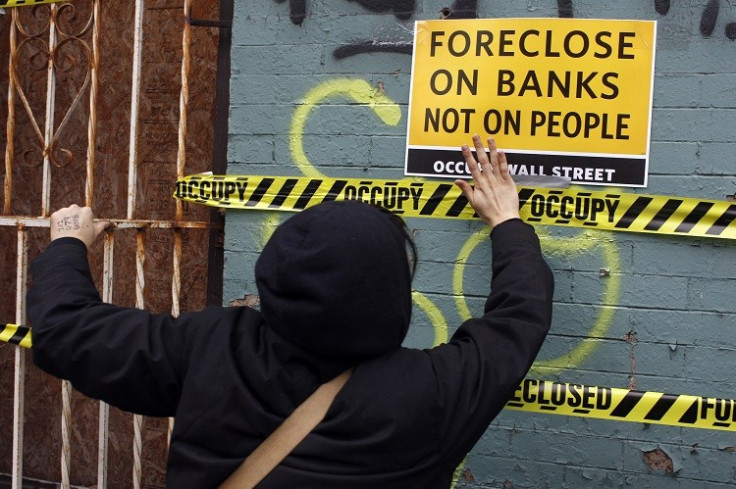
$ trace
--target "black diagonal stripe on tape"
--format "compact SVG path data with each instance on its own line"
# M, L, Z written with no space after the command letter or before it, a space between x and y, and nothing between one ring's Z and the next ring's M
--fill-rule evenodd
M705 234L719 236L736 218L736 204L733 204L719 217L713 225Z
M630 413L643 397L643 393L639 391L629 391L625 396L612 411L610 416L624 418Z
M246 204L248 206L254 206L258 204L262 199L265 195L268 190L275 180L276 179L270 178L264 178L258 185L256 189Z
M420 212L420 215L432 215L437 208L442 202L447 193L452 189L452 185L448 184L440 184L429 198L427 202Z
M336 200L348 182L345 180L336 180L328 192L323 199L323 202L332 201Z
M311 180L305 189L300 196L295 205L295 209L300 209L300 210L305 208L320 186L324 180Z
M657 231L672 215L683 202L683 200L675 199L669 199L646 226L644 229L650 231Z
M668 411L677 400L681 396L666 394L662 394L655 404L650 410L645 417L646 420L659 421Z
M298 179L293 179L291 178L286 180L281 188L272 202L269 206L271 208L280 208L289 196L298 182Z
M638 197L634 203L629 208L615 226L617 228L626 229L630 227L653 199L649 197Z
M8 341L9 343L16 344L20 344L23 339L29 334L30 328L26 326L18 325L15 333Z
M526 204L529 199L534 193L534 189L530 188L522 188L519 192L519 207L520 209Z
M452 205L445 216L450 217L455 217L459 216L469 203L467 199L464 194L460 194Z
M682 416L679 421L679 423L695 424L698 418L699 404L700 404L699 399L695 399L692 404Z
M675 232L682 233L687 233L706 215L708 210L713 206L713 203L705 202L699 202L696 206L690 213L675 230Z

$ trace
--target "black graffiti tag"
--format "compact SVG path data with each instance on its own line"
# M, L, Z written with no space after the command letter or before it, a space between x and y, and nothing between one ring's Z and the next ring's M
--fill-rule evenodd
M380 40L354 42L338 47L333 53L336 59L341 59L360 54L380 52L408 54L412 54L412 46L410 41ZM401 20L407 20L413 16L416 8L416 0L345 0L357 3L369 11L379 13L392 12L395 17ZM478 0L454 0L452 7L442 8L438 13L440 18L478 18ZM702 13L700 23L700 33L705 37L710 37L715 29L719 13L721 0L709 0ZM302 25L308 14L308 0L288 0L291 22L296 25ZM574 0L557 0L557 9L559 18L574 18ZM654 0L654 8L657 13L664 16L668 14L671 6L671 0ZM724 33L729 40L736 40L736 22L731 22L726 25ZM273 0L284 4L287 0Z

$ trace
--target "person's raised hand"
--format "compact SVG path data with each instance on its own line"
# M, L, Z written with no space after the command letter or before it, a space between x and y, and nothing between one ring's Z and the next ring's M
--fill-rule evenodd
M109 223L103 221L95 222L92 210L88 207L79 207L77 204L57 210L50 217L50 235L51 241L64 237L72 237L80 239L89 248L99 234L107 227Z
M473 140L477 161L467 144L462 146L462 153L470 170L474 185L472 186L463 180L456 180L455 182L468 200L471 206L483 221L493 227L509 219L519 218L519 201L516 185L510 174L505 154L497 149L495 142L492 138L487 139L490 152L490 159L478 134L474 135Z

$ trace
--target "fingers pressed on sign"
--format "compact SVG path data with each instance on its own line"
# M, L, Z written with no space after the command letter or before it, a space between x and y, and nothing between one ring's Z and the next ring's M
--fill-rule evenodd
M518 218L518 196L515 183L510 176L506 156L503 152L499 151L493 138L488 139L489 154L487 154L479 135L473 135L473 142L476 152L475 157L467 145L461 147L462 153L470 170L474 185L471 185L462 179L455 182L468 200L470 204L483 221L490 225L495 226L508 219Z

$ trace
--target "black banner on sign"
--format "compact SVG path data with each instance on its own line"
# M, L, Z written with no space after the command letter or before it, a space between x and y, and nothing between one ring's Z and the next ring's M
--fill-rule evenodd
M505 152L511 173L515 175L546 176L553 176L570 178L572 183L591 185L646 186L646 158L628 158L579 155L528 154ZM470 178L470 172L460 150L419 149L408 148L406 174L414 176L456 178Z

